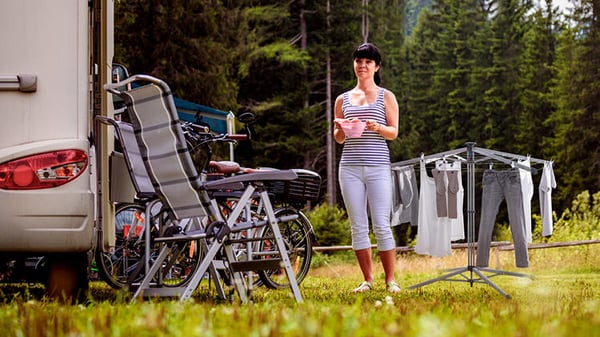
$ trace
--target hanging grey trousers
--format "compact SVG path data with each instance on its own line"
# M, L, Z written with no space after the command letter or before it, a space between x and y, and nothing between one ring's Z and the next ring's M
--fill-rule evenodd
M514 168L504 171L486 170L483 175L483 185L481 215L480 222L478 240L476 262L476 267L487 267L489 264L489 257L490 245L496 218L502 200L505 199L507 204L508 214L515 252L515 262L517 267L526 268L529 264L527 246L524 227L525 221L519 168Z

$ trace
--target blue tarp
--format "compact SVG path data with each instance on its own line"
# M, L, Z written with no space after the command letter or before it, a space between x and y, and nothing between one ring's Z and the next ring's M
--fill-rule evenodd
M201 122L207 124L211 130L216 133L227 133L227 117L230 113L223 111L175 97L174 98L175 105L180 119L185 121L196 122L196 114L198 113L201 118Z

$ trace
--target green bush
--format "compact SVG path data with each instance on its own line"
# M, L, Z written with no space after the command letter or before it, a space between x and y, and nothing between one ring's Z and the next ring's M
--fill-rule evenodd
M334 265L347 264L356 264L356 258L353 250L340 250L340 251L330 252L317 251L313 252L311 264L311 268L318 268L326 266Z
M571 208L564 211L559 219L555 219L553 235L546 240L550 242L573 241L583 240L600 239L600 191L591 196L588 190L578 194L572 204ZM538 227L541 227L541 221L540 223Z
M350 245L351 243L351 237L349 221L346 212L342 209L336 206L331 206L326 203L322 203L310 211L306 214L313 226L318 244L318 245L323 246Z

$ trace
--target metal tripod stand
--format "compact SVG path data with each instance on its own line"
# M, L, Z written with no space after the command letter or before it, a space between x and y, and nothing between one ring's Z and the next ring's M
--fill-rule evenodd
M489 285L505 297L510 299L511 296L490 280L491 277L503 275L532 278L529 275L520 273L499 270L488 268L483 268L475 266L475 241L474 237L475 229L475 175L474 142L466 142L467 150L467 237L468 263L466 267L461 267L448 270L448 273L436 278L408 287L408 289L412 289L424 286L439 281L467 282L472 286L476 283L484 283ZM483 273L489 273L487 276Z

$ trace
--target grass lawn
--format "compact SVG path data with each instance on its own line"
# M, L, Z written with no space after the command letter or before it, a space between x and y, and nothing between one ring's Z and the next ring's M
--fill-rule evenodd
M375 257L376 281L375 290L361 294L350 293L362 281L358 267L352 258L343 259L326 257L319 252L313 267L300 287L305 302L297 304L288 290L268 290L260 287L254 291L254 303L248 304L216 301L214 292L203 282L191 301L182 303L172 300L152 300L129 304L127 293L114 291L98 281L92 284L92 300L90 304L70 306L35 298L22 292L16 294L2 293L4 302L0 306L0 336L291 336L537 336L544 337L567 336L600 336L600 244L593 245L530 250L530 268L515 269L513 251L495 251L491 254L490 268L528 274L534 278L499 275L490 280L512 297L507 299L487 283L477 283L440 281L413 289L409 287L445 274L447 269L467 266L467 251L455 250L450 257L434 258L408 253L397 256L396 280L404 289L400 294L390 295L386 293L379 261Z

